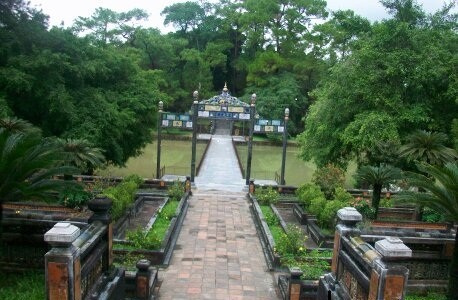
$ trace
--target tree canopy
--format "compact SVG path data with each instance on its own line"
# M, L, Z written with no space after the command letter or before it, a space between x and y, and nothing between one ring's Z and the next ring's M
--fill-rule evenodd
M323 0L253 1L191 1L170 5L162 11L166 24L173 24L177 31L164 34L153 28L142 28L138 22L148 17L145 11L136 9L126 12L116 12L106 8L99 8L90 16L80 16L68 29L63 26L48 28L46 13L32 8L24 0L9 0L0 2L0 117L15 116L24 119L41 128L44 136L86 140L103 151L108 161L121 165L130 157L139 154L140 150L151 139L158 101L164 101L166 110L183 112L188 111L192 103L192 92L197 89L202 98L208 98L219 92L226 81L232 95L248 100L252 93L258 94L257 111L263 118L281 119L287 106L290 110L289 135L298 135L303 158L324 165L330 162L344 165L351 159L370 164L378 164L380 144L399 145L416 129L443 132L447 137L446 147L455 147L458 143L457 98L457 21L452 2L436 13L428 16L414 0L383 0L382 3L391 14L391 18L373 23L349 10L329 12Z

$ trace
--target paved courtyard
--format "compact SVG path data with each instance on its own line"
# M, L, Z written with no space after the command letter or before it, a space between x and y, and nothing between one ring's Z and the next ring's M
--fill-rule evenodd
M274 275L268 271L262 249L251 214L242 177L237 162L234 170L230 170L233 166L234 153L230 139L223 136L218 136L212 142L203 165L201 173L196 179L196 187L193 191L193 195L189 200L189 208L180 233L169 267L159 272L161 283L158 295L160 299L279 299L275 290ZM224 179L231 179L230 184L224 185Z

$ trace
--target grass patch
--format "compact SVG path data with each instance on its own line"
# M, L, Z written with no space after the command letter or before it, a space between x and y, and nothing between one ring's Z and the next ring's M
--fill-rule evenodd
M253 145L251 178L275 180L275 171L280 175L282 155L282 146ZM311 182L312 176L317 166L312 162L306 162L299 158L300 151L300 147L287 147L286 151L285 174L285 181L287 185L299 186L305 183ZM345 178L345 187L350 188L354 186L354 182L353 175L356 170L356 163L350 163ZM246 171L246 165L248 150L246 145L237 145L237 150L244 168Z
M276 222L271 218L276 218L276 217L272 210L270 206L266 205L261 205L260 208L267 222L275 243L279 243L278 242L280 239L281 234L284 233L283 229L280 225L277 218Z
M126 166L122 168L113 166L110 166L103 170L96 172L100 175L107 176L126 176L132 174L137 174L142 177L147 178L154 178L156 174L157 150L157 141L154 141L142 149L142 154L136 157L131 158L127 161ZM161 167L166 166L166 174L175 175L190 175L191 151L192 145L191 141L162 140L161 145ZM196 161L199 162L202 158L206 143L197 143L196 148Z
M172 218L176 216L176 211L180 202L178 201L169 201L162 209L158 214L156 219L151 229L146 233L140 228L134 231L126 233L129 244L116 244L113 246L117 249L136 250L136 249L155 250L159 250L161 246L171 222Z
M0 278L0 299L30 300L40 300L46 298L45 283L45 275L43 271L29 271L24 273L13 273L3 274Z
M429 292L431 293L423 294L416 294L414 293L410 294L406 294L405 300L446 300L446 298L445 294L438 293L434 292Z

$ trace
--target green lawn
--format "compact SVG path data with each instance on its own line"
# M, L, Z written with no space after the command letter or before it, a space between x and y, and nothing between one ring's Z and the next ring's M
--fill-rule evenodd
M183 175L190 175L191 149L192 146L191 141L185 141L163 140L161 143L161 166L166 166L166 174ZM124 176L132 174L137 174L142 177L149 178L154 178L156 173L157 149L157 143L155 140L153 143L149 144L143 149L143 153L139 157L130 158L126 164L126 167L122 168L111 166L103 170L99 170L96 174L106 176ZM196 150L196 167L203 154L206 144L202 143L197 143Z
M282 146L277 146L253 145L252 166L251 177L257 179L275 179L275 171L280 175L282 156ZM311 181L312 175L316 168L315 164L311 162L306 162L299 158L300 149L297 147L288 146L286 152L285 175L285 181L287 185L298 186L304 183ZM243 166L246 170L246 165L248 149L247 145L238 145L237 149ZM346 187L349 188L353 187L354 183L352 176L355 172L356 166L355 164L350 164L346 178Z
M24 273L13 273L3 274L0 277L0 299L28 300L37 300L46 298L45 283L45 275L43 271L29 271Z
M161 166L166 166L166 174L185 175L190 175L191 145L191 141L162 140ZM123 176L134 174L147 178L151 178L155 177L156 167L156 153L157 145L155 140L153 143L147 145L140 156L128 160L125 168L120 168L111 166L103 170L97 172L98 175L109 176ZM282 154L282 146L276 146L253 145L252 168L251 177L258 179L275 179L275 172L280 174ZM285 180L287 185L298 186L311 180L314 171L317 167L311 162L306 162L297 157L300 151L298 147L287 146L285 170ZM238 151L244 168L246 168L247 152L247 145L237 145ZM354 181L351 174L355 172L356 164L351 164L347 173L347 178L346 187L351 188ZM199 162L205 148L205 143L197 143L196 161Z

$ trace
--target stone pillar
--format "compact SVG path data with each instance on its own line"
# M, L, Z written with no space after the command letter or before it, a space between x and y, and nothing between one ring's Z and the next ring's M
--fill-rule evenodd
M355 208L351 207L346 207L341 209L337 211L338 224L335 231L334 242L333 255L331 267L331 271L335 277L336 276L338 263L339 252L341 248L340 242L342 236L346 236L352 233L360 233L359 229L356 228L356 224L362 220L362 216Z
M136 265L137 269L136 276L136 297L139 299L149 299L152 292L150 289L151 289L152 283L149 281L152 279L150 275L151 275L150 269L151 265L150 261L146 259L143 259L138 261Z
M299 300L300 298L301 282L301 277L303 273L299 268L294 267L290 269L289 291L289 300Z
M191 183L190 176L186 176L185 187L185 192L188 192L191 196L192 194L191 187Z
M111 266L113 262L113 254L112 250L113 244L113 226L112 219L110 214L110 210L112 206L112 200L107 197L102 195L98 195L93 199L88 202L88 208L95 213L93 215L88 222L92 223L99 220L102 224L107 225L106 242L107 240L108 248L107 253L105 253L106 259L107 264L103 266L104 270L107 270L109 266Z
M53 247L45 256L45 270L46 292L48 300L81 300L81 273L80 250L72 244L80 235L80 229L72 224L64 222L59 222L44 235L44 240Z
M254 195L255 193L255 187L254 180L252 179L250 179L249 184L249 193Z
M398 237L388 237L388 238L375 242L375 249L380 253L382 257L373 261L373 264L371 274L368 300L398 299L402 300L405 296L405 289L407 282L409 271L405 266L396 265L396 261L402 258L411 257L412 252Z

